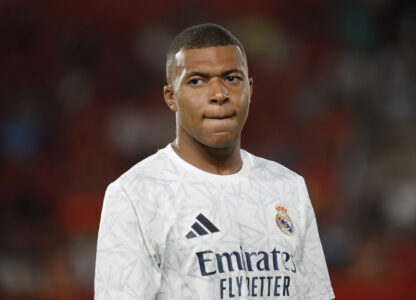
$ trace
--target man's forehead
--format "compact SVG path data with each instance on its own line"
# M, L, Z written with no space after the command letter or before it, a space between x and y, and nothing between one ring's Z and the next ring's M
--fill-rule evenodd
M234 45L226 45L228 46L209 47L205 48L191 49L181 49L175 56L176 66L180 69L208 68L213 67L220 68L224 67L225 68L231 67L232 68L245 68L246 64L245 60L241 51L239 47Z

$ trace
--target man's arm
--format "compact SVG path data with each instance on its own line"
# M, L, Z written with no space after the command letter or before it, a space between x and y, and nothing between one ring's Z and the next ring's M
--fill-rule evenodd
M335 297L331 284L327 267L318 230L315 214L309 197L304 179L302 177L301 182L301 196L305 202L306 208L306 226L302 264L302 269L305 275L305 291L307 296L306 299L311 300L327 300L334 299Z
M108 187L105 195L101 217L97 246L97 252L95 274L95 300L108 299L120 300L123 299L142 299L147 300L154 299L155 295L159 289L161 276L152 247L147 243L142 231L137 214L133 205L127 194L119 183L115 182Z

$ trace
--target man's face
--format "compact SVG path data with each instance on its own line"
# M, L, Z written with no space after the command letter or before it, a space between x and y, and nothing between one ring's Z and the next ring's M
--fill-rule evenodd
M248 78L247 66L240 49L235 45L212 47L197 49L183 49L176 54L175 61L176 65L173 69L172 83L164 88L165 99L169 107L176 112L177 132L179 138L190 138L206 146L214 148L224 148L229 147L240 141L240 135L248 114L252 88L252 79Z

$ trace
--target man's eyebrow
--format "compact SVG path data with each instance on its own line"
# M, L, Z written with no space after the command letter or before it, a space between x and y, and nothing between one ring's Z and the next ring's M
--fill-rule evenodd
M211 75L207 73L200 72L194 71L192 71L185 75L187 76L184 77L189 78L195 76L201 77L203 78L207 78L211 77ZM238 69L232 69L221 73L220 77L224 77L232 73L240 73L242 76L244 73L242 70Z
M192 71L188 73L188 75L187 73L185 77L188 78L195 76L201 77L204 78L208 78L210 77L209 74L201 72L198 72Z
M240 75L243 75L244 73L242 70L238 69L230 69L232 70L228 70L224 72L220 75L222 75L222 77L224 77L232 73L240 73Z

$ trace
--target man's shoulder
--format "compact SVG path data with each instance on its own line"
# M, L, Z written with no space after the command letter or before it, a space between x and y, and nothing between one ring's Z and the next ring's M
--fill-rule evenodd
M252 164L251 171L252 175L265 180L271 180L275 179L279 180L290 181L296 183L303 182L303 177L287 167L275 161L254 155L246 151L245 150L246 155L251 161L251 166Z

